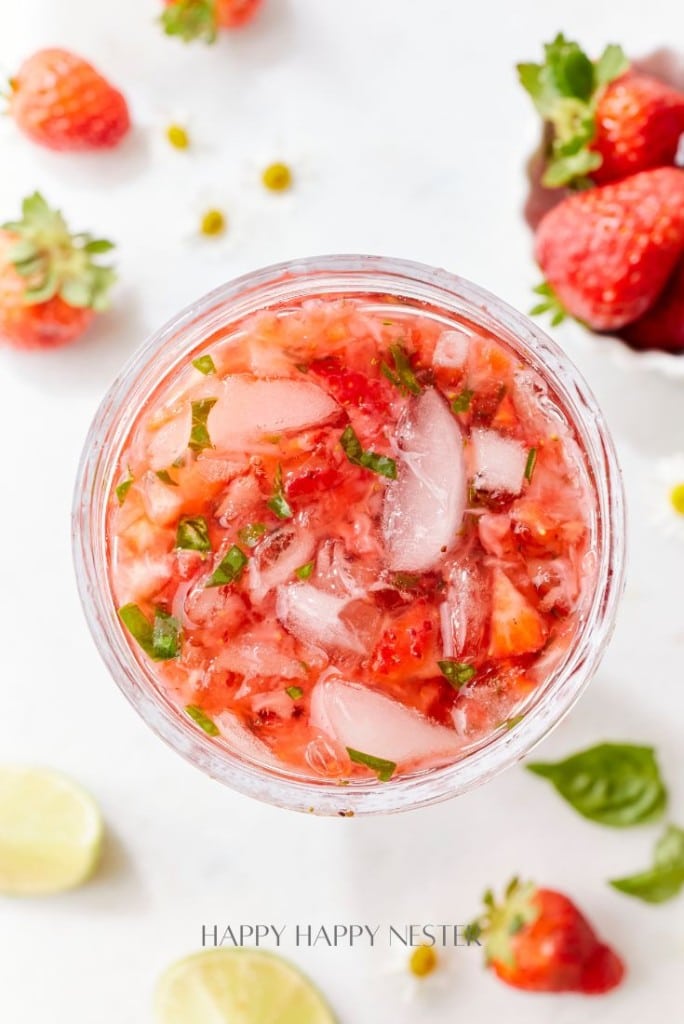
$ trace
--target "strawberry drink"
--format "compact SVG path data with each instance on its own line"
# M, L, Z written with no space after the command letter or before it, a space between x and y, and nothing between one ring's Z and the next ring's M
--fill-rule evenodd
M506 336L466 314L445 316L394 295L340 290L249 310L218 330L195 330L193 343L151 387L122 433L111 464L104 511L110 613L118 615L118 639L135 659L149 686L200 744L218 747L269 773L316 784L390 786L462 761L496 735L508 737L576 649L600 583L599 500L591 461L562 396Z

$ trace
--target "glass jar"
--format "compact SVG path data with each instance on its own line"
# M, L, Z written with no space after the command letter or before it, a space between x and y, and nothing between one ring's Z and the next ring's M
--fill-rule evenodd
M213 778L245 794L285 808L324 814L362 814L406 810L464 793L517 762L555 727L576 701L595 672L611 636L623 583L625 524L621 476L605 421L587 384L565 354L536 325L486 291L447 272L407 261L363 256L326 256L294 261L250 273L215 290L176 316L133 355L104 399L89 432L79 468L73 511L74 558L80 595L92 635L115 682L146 722L175 750ZM206 735L159 690L150 669L135 655L118 617L110 582L106 530L107 507L122 449L141 409L159 387L210 336L219 340L247 315L266 309L286 310L308 298L346 297L360 298L377 308L378 302L401 302L404 311L415 310L448 326L463 317L500 338L543 378L565 412L583 451L596 501L591 545L596 559L596 585L581 616L572 647L530 696L513 728L503 724L452 764L383 782L356 779L343 786L336 780L305 778L282 766L264 765L228 748L224 740Z

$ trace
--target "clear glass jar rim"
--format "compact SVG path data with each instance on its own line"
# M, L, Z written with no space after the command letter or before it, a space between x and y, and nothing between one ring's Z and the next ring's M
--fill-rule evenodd
M601 412L588 385L563 350L527 318L485 290L446 271L410 261L373 256L337 255L294 260L250 272L212 291L179 313L135 352L103 399L87 436L77 476L73 509L73 552L79 592L92 636L114 680L148 725L176 751L211 776L245 794L287 808L326 814L361 814L405 810L458 795L486 781L520 759L554 728L576 701L594 673L613 630L617 606L624 581L625 551L625 519L622 480L613 444ZM590 460L598 502L597 537L599 560L596 592L573 651L522 720L510 731L500 731L463 759L445 767L383 783L372 781L343 786L325 780L315 781L251 763L205 735L181 715L150 685L123 634L107 581L104 501L121 446L136 412L149 393L149 381L163 379L183 357L211 333L269 306L334 294L342 296L382 294L429 304L447 314L462 314L501 334L539 368L561 397ZM153 371L164 354L174 357L161 375Z

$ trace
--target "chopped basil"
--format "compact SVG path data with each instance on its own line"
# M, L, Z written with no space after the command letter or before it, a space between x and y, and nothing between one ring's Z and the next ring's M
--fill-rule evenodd
M189 717L198 725L202 728L204 732L211 736L216 736L220 735L220 731L213 720L199 707L195 705L187 705L185 710Z
M579 813L590 820L613 827L627 827L653 821L662 816L667 800L667 792L663 783L653 749L649 747L626 744L603 743L588 749L557 763L535 763L527 765L528 770L550 781L559 793Z
M389 347L394 367L394 371L385 363L381 363L381 372L391 383L403 391L415 395L421 394L421 387L411 366L409 355L402 346L396 344Z
M208 417L211 410L218 400L215 398L209 398L196 401L191 403L192 417L191 432L188 447L197 453L203 451L204 449L213 447L207 425Z
M654 862L652 867L640 873L611 881L611 886L621 892L654 904L664 902L678 895L684 886L684 830L670 824L657 842L654 852Z
M204 587L208 588L232 584L240 579L249 560L238 546L233 545L227 552Z
M476 674L476 669L471 665L466 663L449 660L438 661L438 667L451 686L458 690L473 678Z
M160 609L156 609L154 620L151 624L138 605L131 603L120 608L118 613L121 620L130 633L149 657L158 661L174 659L180 652L180 625L177 619Z
M454 413L464 413L468 411L470 407L471 401L474 395L474 391L465 387L452 401L451 408Z
M274 485L274 495L267 501L267 506L278 518L283 519L291 518L294 515L292 509L284 495L283 486L282 468L279 463L276 470Z
M399 589L408 590L416 588L420 583L420 576L416 574L402 572L398 572L393 575L391 582L393 586Z
M176 539L176 548L207 552L212 550L206 519L200 515L196 517L184 517L178 523Z
M288 696L293 700L299 700L303 695L303 690L301 687L292 685L286 688L285 691Z
M361 752L352 748L346 747L351 762L366 766L377 774L379 781L386 782L390 780L396 771L397 766L395 762Z
M295 570L295 575L301 580L306 580L311 576L314 569L314 562L312 561L301 566Z
M309 373L309 365L304 363L295 363L295 368L302 373Z
M341 436L340 443L348 459L351 463L370 470L390 479L396 479L397 475L396 461L391 458L369 451L364 451L360 442L352 426L348 425Z
M256 522L247 525L238 531L238 537L242 543L251 548L256 546L259 541L266 531L266 525L260 522Z
M162 470L155 472L158 479L167 485L177 487L178 485L176 481L174 481L167 470Z
M208 375L216 373L216 367L210 354L206 354L197 358L192 361L192 364L201 374Z
M128 473L129 473L128 477L117 485L115 489L116 496L119 503L121 506L123 504L130 489L134 482L134 478L131 474L129 468Z
M525 478L528 482L531 481L537 459L537 447L533 447L529 450L526 462L524 474Z

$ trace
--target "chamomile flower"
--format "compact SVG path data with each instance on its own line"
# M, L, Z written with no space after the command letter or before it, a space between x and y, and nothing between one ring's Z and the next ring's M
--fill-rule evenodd
M660 459L657 464L655 471L655 479L656 485L654 489L655 501L653 516L655 523L668 535L680 539L684 544L684 454L676 454Z
M427 997L432 998L450 989L450 977L453 972L453 961L442 948L428 945L420 945L410 949L394 950L394 955L391 962L383 973L392 977L403 1002L408 1003Z

